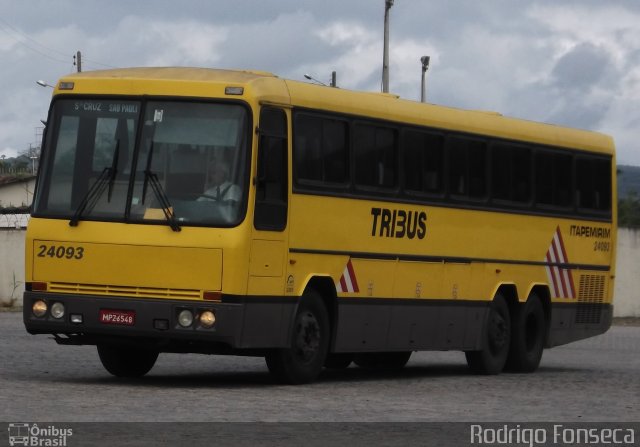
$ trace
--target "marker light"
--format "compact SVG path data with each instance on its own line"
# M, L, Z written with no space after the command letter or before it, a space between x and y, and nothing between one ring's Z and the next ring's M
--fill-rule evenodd
M65 308L62 302L56 302L52 305L51 310L51 314L54 318L59 319L63 317L65 313Z
M221 292L211 291L204 291L203 294L203 299L209 301L215 301L220 302L222 296Z
M47 290L47 283L45 282L28 282L26 285L28 291L37 291L46 292Z
M210 328L215 324L216 318L214 312L209 310L204 310L200 315L200 325L205 328L209 329Z
M47 310L47 305L45 301L41 300L38 300L34 302L32 306L32 310L33 314L37 317L42 317L46 314Z
M228 95L243 95L244 91L244 88L242 87L226 87L225 90L225 94Z
M66 81L68 82L60 82L58 85L59 90L73 90L75 85L74 82L70 82Z
M178 316L178 322L182 327L186 328L192 325L193 321L193 313L189 310L184 309L180 312Z
M83 315L81 314L72 314L71 313L70 318L71 323L78 324L82 324L83 322Z

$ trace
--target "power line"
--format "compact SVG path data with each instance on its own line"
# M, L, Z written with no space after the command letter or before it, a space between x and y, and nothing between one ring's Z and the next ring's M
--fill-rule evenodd
M68 60L64 61L48 54L28 44L24 41L18 38L14 35L9 32L6 26L4 20L0 19L1 24L0 25L0 29L6 33L12 39L19 44L32 51L44 57L53 61L68 64Z
M47 47L23 32L13 26L5 20L0 17L0 22L2 22L5 26L9 28L19 35L30 41L34 43L38 46L57 54L65 57L69 57L67 53L54 49Z
M87 58L83 56L83 62L87 62L91 63L88 65L97 65L102 67L111 68L119 68L117 67L99 62Z
M68 60L63 61L46 53L43 51L31 45L27 44L23 39L24 39L31 42L37 46L52 53L63 56L67 58L71 56L69 54L47 46L42 44L33 38L13 26L4 19L0 17L0 28L11 38L18 43L42 56L54 61L68 64ZM118 68L113 66L89 59L84 58L84 60L93 64L109 68ZM17 37L23 37L21 39Z

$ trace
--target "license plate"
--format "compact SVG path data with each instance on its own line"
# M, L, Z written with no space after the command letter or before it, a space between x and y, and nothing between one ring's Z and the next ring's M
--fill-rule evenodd
M101 309L99 313L99 319L100 323L106 324L121 325L133 326L135 323L135 311L127 310L123 310Z

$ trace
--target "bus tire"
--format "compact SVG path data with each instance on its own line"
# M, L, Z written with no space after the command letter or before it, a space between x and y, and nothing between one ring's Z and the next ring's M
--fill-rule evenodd
M532 294L524 304L520 305L514 314L510 351L507 362L507 368L512 371L517 372L526 373L535 371L539 366L543 352L546 334L546 320L543 306L541 300L536 294Z
M348 368L352 363L354 358L354 354L350 353L329 353L326 358L324 366L328 369L341 370Z
M355 364L362 368L369 369L402 369L407 363L412 353L411 351L403 351L399 352L382 352L360 353L356 354L354 360Z
M159 353L157 351L133 348L121 346L98 344L97 349L101 363L108 372L117 377L130 378L142 377L150 371L156 362Z
M501 294L497 294L489 308L489 314L483 330L482 338L483 348L479 351L469 351L465 352L466 360L471 371L475 374L491 375L500 373L504 368L509 353L511 337L511 320L508 306L505 299Z
M324 365L329 346L330 328L328 312L318 292L314 290L307 290L303 295L298 306L293 327L290 348L271 350L265 357L266 363L271 374L280 382L290 384L297 384L310 383L318 377Z

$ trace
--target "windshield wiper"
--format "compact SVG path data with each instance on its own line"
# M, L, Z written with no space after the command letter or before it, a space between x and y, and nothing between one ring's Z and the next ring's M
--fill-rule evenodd
M177 223L173 209L168 197L158 179L157 175L151 169L151 165L153 153L153 141L152 141L149 148L149 152L147 158L146 168L144 172L144 179L142 195L142 203L144 204L148 186L149 184L159 202L162 210L169 225L173 231L177 232L181 231L181 227Z
M105 167L99 176L86 193L68 224L71 226L77 226L80 218L85 211L87 210L91 211L103 193L108 183L108 202L111 201L112 192L117 172L117 167L119 155L120 141L118 138L115 148L111 167Z
M102 195L108 183L109 178L112 176L112 167L105 167L99 176L91 186L80 203L69 223L70 226L77 226L80 218L84 211L88 209L89 211L94 207L98 200Z
M173 209L168 197L165 192L155 173L149 170L144 170L145 178L145 185L148 183L153 191L160 204L162 210L169 225L173 231L177 232L181 231L181 227L177 223Z

